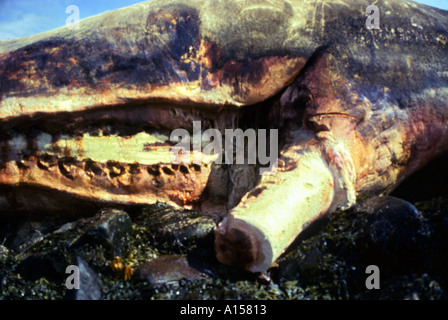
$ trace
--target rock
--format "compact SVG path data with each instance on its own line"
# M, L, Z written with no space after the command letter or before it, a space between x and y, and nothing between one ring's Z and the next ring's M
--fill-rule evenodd
M17 220L11 223L9 227L10 235L6 244L8 248L16 252L21 253L25 252L36 244L43 240L47 235L51 233L67 221L60 219L52 218L48 218L44 220L35 220L23 219Z
M92 218L87 221L82 228L86 231L70 246L73 248L79 247L87 243L94 244L101 244L108 250L111 256L121 256L128 248L128 240L132 230L132 222L128 214L122 210L110 209L104 209Z
M395 277L392 279L387 279L383 284L379 290L368 290L357 296L356 299L365 300L446 300L446 295L438 282L431 276L427 274L414 274L410 275L407 275Z
M338 212L332 215L328 224L321 229L318 233L292 246L278 261L278 267L272 270L274 279L291 280L298 280L301 286L316 286L336 296L344 297L354 292L365 290L366 268L369 264L379 266L382 279L402 274L403 270L421 272L427 259L425 250L428 246L430 236L425 219L415 206L406 201L392 197L377 197L369 200L363 204L342 212Z
M186 256L174 255L167 255L156 258L141 265L136 272L134 278L140 280L145 280L154 285L159 285L183 279L190 280L195 280L204 279L200 271L193 267L191 263Z
M429 244L430 232L423 216L414 205L404 200L389 196L372 198L359 208L358 211L367 213L367 220L365 225L361 228L356 241L364 245L364 253L360 249L360 254L364 255L364 260L373 264L382 265L382 271L401 272L411 266L415 271L419 271L423 266L415 261L423 262L427 253L425 250Z
M79 289L67 289L65 299L70 300L98 300L102 299L102 294L99 276L91 269L85 260L77 256L76 265L79 269Z
M67 266L73 264L78 256L83 258L89 262L92 266L101 268L105 266L107 261L127 250L128 246L128 239L132 231L132 224L129 216L125 212L120 210L107 209L101 211L93 217L81 219L77 221L65 224L55 231L48 235L44 239L28 249L26 253L22 255L20 263L18 267L18 272L27 279L34 280L44 277L50 280L59 281L65 277L65 270Z
M213 248L213 230L219 221L217 217L202 214L196 211L175 209L168 205L163 203L157 204L143 209L141 214L134 221L146 227L148 233L152 235L154 245L159 248L171 252L175 251L183 253L188 252L200 246L207 248Z
M63 254L59 251L54 249L49 251L36 253L29 255L21 261L17 268L17 272L24 278L28 280L34 281L41 278L45 278L48 280L55 282L59 282L63 280L65 276L64 271L67 265L67 262Z
M25 221L20 227L15 234L15 236L10 246L11 249L17 252L24 252L36 243L40 241L44 238L44 234L40 229L39 231L39 226L34 223L30 221Z

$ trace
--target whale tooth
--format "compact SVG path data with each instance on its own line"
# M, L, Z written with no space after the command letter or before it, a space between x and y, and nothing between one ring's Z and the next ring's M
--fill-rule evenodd
M48 164L43 161L39 159L37 162L38 169L39 168L43 170L48 170L49 168Z

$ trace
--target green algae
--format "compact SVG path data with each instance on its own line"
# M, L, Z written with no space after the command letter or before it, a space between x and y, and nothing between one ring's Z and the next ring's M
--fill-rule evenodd
M121 256L123 265L135 268L147 261L166 254L183 254L194 255L205 262L202 268L204 279L175 281L156 286L144 281L133 279L125 281L123 275L112 270L113 253L102 244L88 243L75 248L68 246L75 238L76 228L48 236L36 244L24 254L5 249L0 256L0 299L63 299L66 292L63 270L60 278L56 280L43 276L36 279L28 279L18 272L26 256L33 254L48 254L56 251L65 263L71 263L76 255L82 256L99 276L104 299L117 300L236 299L282 300L287 299L311 300L326 299L447 299L448 263L446 256L448 228L448 198L437 198L414 204L422 212L428 240L421 246L428 254L424 261L415 261L416 269L410 265L408 269L387 271L381 274L381 290L367 290L365 286L365 268L368 263L368 246L360 240L367 221L365 217L359 217L353 209L334 213L328 223L315 234L292 245L278 261L278 265L270 269L266 275L271 280L220 265L215 260L213 250L199 241L190 243L187 249L185 244L173 245L173 238L155 237L148 229L152 228L144 216L148 211L132 215L132 230L127 241L127 246Z

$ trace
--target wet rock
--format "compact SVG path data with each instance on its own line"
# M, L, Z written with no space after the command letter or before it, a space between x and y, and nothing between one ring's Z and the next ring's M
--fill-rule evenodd
M65 224L47 236L41 241L32 247L24 254L20 257L21 261L18 267L18 272L27 279L34 280L44 277L50 280L59 281L65 277L65 268L69 265L75 263L77 256L82 257L93 266L99 268L105 268L107 261L127 250L129 237L132 231L132 224L129 216L124 211L110 209L103 210L93 217L81 219L77 221Z
M72 248L76 248L86 244L101 244L109 251L111 256L121 256L128 248L128 243L129 237L132 231L132 221L127 213L121 210L111 209L106 209L101 211L94 217L85 222L82 227L85 231L71 246Z
M91 269L85 260L77 256L76 265L79 269L79 289L67 289L65 299L70 300L98 300L102 299L102 294L99 276Z
M324 253L322 251L322 244L319 238L314 238L309 240L305 240L295 248L290 249L290 251L278 259L278 267L274 269L274 277L277 279L281 278L287 280L297 279L301 274L306 272L306 270L311 270L319 267L323 261L324 257Z
M161 249L166 250L170 252L175 251L183 253L194 249L200 246L213 248L213 230L219 221L217 217L202 214L196 211L174 209L170 206L162 203L157 204L143 209L141 214L135 220L135 222L145 226L147 231L151 235L154 245Z
M402 274L404 269L408 272L421 272L425 266L427 260L425 256L430 237L427 223L422 215L415 206L403 200L391 197L380 197L370 199L364 204L342 212L338 212L332 215L328 224L318 233L292 246L278 261L278 267L272 270L273 278L279 281L298 280L301 286L316 287L330 297L346 298L355 292L366 290L365 283L366 275L365 270L368 265L377 265L380 269L382 279Z
M49 234L55 230L65 222L63 219L49 218L38 220L22 219L10 220L7 227L9 234L5 235L6 240L5 243L8 248L19 253L23 253L42 240Z
M443 290L437 281L427 274L417 275L419 274L414 274L410 275L406 275L387 280L383 284L380 290L368 290L355 297L358 299L381 300L433 300L446 299L446 296Z
M415 262L419 261L422 262L426 254L425 249L428 245L430 236L430 231L423 216L414 205L404 200L389 196L387 197L375 197L368 201L357 210L361 213L363 212L367 213L365 225L360 230L356 241L365 245L364 250L359 252L366 262L382 266L382 271L393 272L400 272L412 265L415 271L420 271L423 266Z
M40 230L39 226L32 222L26 220L20 227L17 231L13 240L10 246L11 249L18 252L24 252L36 243L44 239L44 232Z
M448 199L440 197L426 202L416 203L419 209L424 215L430 227L430 239L428 247L425 251L426 272L431 272L431 274L437 275L441 285L447 292L448 284L448 258L447 254L448 250Z
M186 256L174 255L165 255L167 256L162 256L145 263L139 267L135 274L135 279L148 281L151 285L159 285L181 280L183 279L190 280L195 280L204 279L200 271L199 271L191 265L193 264Z
M150 227L141 215L133 216L133 228L129 241L130 250L122 256L124 266L141 265L135 276L147 281L127 281L110 270L111 256L104 243L98 245L93 242L78 242L79 246L73 246L100 217L94 217L65 224L21 255L6 249L4 257L0 259L0 299L62 299L66 293L64 282L67 277L65 269L68 265L76 263L76 256L82 257L100 278L100 288L105 299L446 299L448 284L447 276L448 224L448 199L440 199L416 205L422 215L415 213L415 208L399 202L390 203L383 206L370 203L370 207L359 207L336 213L330 217L330 221L315 233L296 242L278 261L279 266L271 268L268 273L273 282L260 281L254 275L242 273L221 265L214 265L214 251L206 251L198 258L196 249L191 250L175 243L169 254L183 250L188 252L187 256L176 254L172 261L162 255L167 253L159 248L166 246L168 252L168 242L156 242ZM36 270L38 258L51 264L44 269L54 270L48 274L65 278L52 282L43 277L34 281L17 274L17 263L32 254L35 260L28 260L30 270ZM381 273L380 290L366 290L366 265L379 263ZM393 208L412 212L407 216L393 213ZM64 261L60 266L49 259ZM200 250L199 241L190 242ZM400 264L405 260L408 264L401 269ZM407 257L401 253L401 247L405 249ZM425 236L429 231L429 241ZM416 252L411 251L415 244ZM180 265L182 270L175 270ZM191 277L189 268L193 269ZM386 210L392 211L390 216Z
M34 253L30 255L23 259L18 266L17 271L22 277L28 280L34 281L41 278L45 278L51 281L55 282L59 282L65 277L64 272L67 265L67 262L64 256L60 251L56 250L45 251L47 252Z

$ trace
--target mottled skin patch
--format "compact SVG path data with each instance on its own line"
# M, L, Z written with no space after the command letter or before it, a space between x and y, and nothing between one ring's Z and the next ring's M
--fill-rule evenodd
M228 217L217 231L217 251L221 251L224 263L232 263L253 271L263 271L303 228L315 219L340 207L348 207L358 199L388 192L416 170L447 148L448 138L448 16L447 12L408 1L376 1L381 13L381 30L368 30L365 25L367 1L283 1L229 1L174 0L170 1L151 1L83 20L77 32L62 28L44 34L0 43L0 186L0 201L7 210L67 209L65 198L79 198L90 204L141 205L158 201ZM143 132L154 138L177 128L191 129L193 120L201 120L204 128L275 128L280 130L278 171L272 176L258 176L255 166L240 165L218 166L209 164L173 167L169 162L154 159L173 145L165 140L155 144L141 142L142 154L155 161L144 163L129 162L127 143ZM99 137L104 154L113 153L104 161L95 161L87 146L86 135ZM252 232L244 219L252 215L255 224L266 220L265 226L255 226ZM38 202L28 198L33 192L42 195ZM300 215L293 223L288 223L289 215ZM52 191L60 194L64 201L51 196ZM121 152L109 152L121 144ZM242 229L232 228L232 220ZM278 213L279 200L284 210Z

